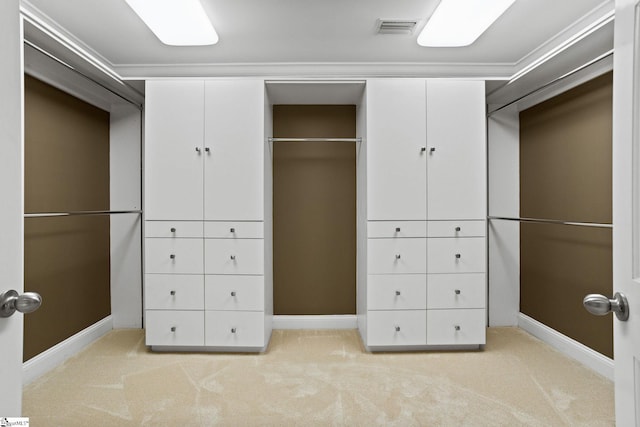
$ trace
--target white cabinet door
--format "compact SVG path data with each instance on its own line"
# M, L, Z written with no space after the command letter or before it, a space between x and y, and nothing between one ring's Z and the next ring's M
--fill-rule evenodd
M264 141L264 84L262 80L224 80L206 81L205 89L205 220L235 221L246 220L258 221L264 218L263 189L264 184L263 163Z
M373 79L367 81L367 199L369 220L425 220L427 203L426 198L426 161L427 153L423 150L426 146L426 118L425 81L421 79Z
M429 220L448 219L471 219L484 218L486 213L486 141L485 87L483 81L436 80L427 80L427 104L426 111L428 155L427 169L428 173L428 216Z
M149 81L146 85L145 120L145 212L147 220L203 220L203 171L202 167L204 128L204 81Z

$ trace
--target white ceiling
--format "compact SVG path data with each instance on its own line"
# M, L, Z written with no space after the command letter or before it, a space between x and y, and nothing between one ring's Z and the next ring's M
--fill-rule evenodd
M292 66L321 67L326 65L381 67L416 67L417 72L464 70L479 76L509 76L542 51L550 48L613 9L613 0L519 0L472 46L461 48L424 48L416 44L417 35L439 0L201 0L220 37L218 45L203 47L171 47L163 45L144 25L123 0L24 0L23 10L78 42L125 78L138 78L148 76L206 74L220 68L272 66ZM380 35L375 33L376 21L380 19L419 19L418 29L411 35Z

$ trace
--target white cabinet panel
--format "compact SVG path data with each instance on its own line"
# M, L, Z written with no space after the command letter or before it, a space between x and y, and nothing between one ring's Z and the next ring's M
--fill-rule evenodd
M203 238L203 223L200 221L145 221L145 236L149 238Z
M426 111L428 155L427 169L428 173L428 220L446 219L469 219L484 218L486 214L486 141L485 86L483 81L464 81L444 79L428 79L426 87L427 106Z
M398 275L368 275L367 310L415 310L426 309L426 284L427 276L422 274L412 275Z
M484 272L486 269L486 243L484 238L462 238L458 239L440 238L429 238L427 244L427 269L429 273L463 273Z
M372 79L367 81L367 209L368 220L427 220L426 179L426 169L427 153L423 150L426 146L426 112L425 83L424 79Z
M203 241L199 239L176 239L154 238L147 238L145 241L145 273L152 273L179 274L203 274Z
M207 275L205 278L205 306L206 310L225 310L264 311L264 276Z
M231 239L236 238L264 238L264 226L263 222L227 222L217 221L213 222L209 221L204 223L204 233L206 238L227 238Z
M264 216L263 188L264 114L264 81L257 79L244 80L214 80L205 82L205 207L205 220L263 220Z
M204 279L202 275L187 275L173 274L169 275L159 274L145 274L145 305L146 309L198 310L204 310Z
M428 221L427 228L428 237L449 237L453 238L458 237L484 237L486 233L486 223L483 219L478 221Z
M208 346L219 346L224 347L228 346L243 347L263 347L265 336L264 313L260 312L213 311L205 311L205 344Z
M486 304L486 289L485 274L481 273L475 273L471 274L429 274L427 277L427 309L485 308Z
M205 274L233 274L260 275L264 274L264 241L261 239L205 239Z
M416 237L427 237L427 221L369 221L367 224L367 236L370 238L393 238Z
M146 85L145 120L145 216L147 220L203 220L203 160L204 120L204 81L180 81L148 81Z
M409 238L405 239L368 239L368 274L423 274L427 273L427 239L423 238Z
M486 313L484 309L471 309L467 310L427 310L427 345L465 345L486 344Z
M146 334L146 345L157 346L204 346L204 311L153 310L145 310L146 320L145 324Z
M367 316L368 317L367 342L367 346L392 346L415 345L426 345L426 327L427 319L425 310L407 310L405 311L368 311Z

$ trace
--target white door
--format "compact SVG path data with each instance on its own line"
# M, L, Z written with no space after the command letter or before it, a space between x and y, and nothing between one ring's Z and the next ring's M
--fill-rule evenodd
M426 115L428 157L427 162L427 176L428 194L427 207L429 220L459 219L477 219L484 218L486 211L486 133L485 90L484 81L467 81L447 79L428 79L426 85L427 110Z
M203 220L203 167L204 99L204 81L180 81L149 81L146 85L145 119L145 220Z
M424 79L373 79L367 81L367 188L368 220L426 220L426 156L426 107Z
M240 79L236 80L213 80L205 82L205 194L204 198L205 210L205 220L230 221L262 221L264 216L263 190L264 182L263 162L264 142L264 81L257 79Z
M0 53L2 57L0 64L0 91L2 98L0 105L0 201L0 222L2 226L0 233L0 293L10 289L22 292L23 286L23 214L22 105L22 32L19 15L19 0L2 0L0 4ZM2 380L0 388L0 417L16 417L21 415L22 379L22 347L23 315L18 313L8 318L0 318L0 376Z
M640 124L640 70L633 60L640 52L640 42L637 37L640 13L638 0L616 0L614 76L613 145L613 254L614 292L623 292L628 299L630 316L626 322L614 319L614 341L616 424L620 426L640 426L640 174L640 140L638 136Z

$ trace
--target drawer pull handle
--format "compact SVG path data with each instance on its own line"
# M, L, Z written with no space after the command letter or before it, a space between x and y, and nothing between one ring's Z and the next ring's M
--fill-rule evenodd
M396 290L395 293L396 296L400 296L401 294L402 293L398 290Z
M455 231L457 232L460 232L461 231L461 227L457 226L459 227L455 227Z
M426 152L426 147L422 146L424 147L421 147L420 151L422 152Z
M195 149L198 154L202 153L201 152L201 148L200 147L196 147Z
M461 258L461 254L457 253L459 254L455 254L455 258L457 259L460 259Z
M395 232L397 233L401 231L401 228L400 227L396 227Z
M230 259L235 261L236 260L236 256L235 255L231 255L230 258Z
M397 260L401 259L401 255L400 254L396 254L395 257L396 261Z
M230 228L230 232L233 233L235 233L235 228Z
M455 325L454 327L455 331L460 331L461 329L462 328L458 325Z
M171 233L175 233L176 232L176 228L173 228L173 226L170 230Z
M176 330L176 328L177 327L173 326L170 328L171 332L175 332Z
M175 296L176 295L176 291L175 290L171 290L170 293L171 296Z
M231 328L231 333L235 334L237 330L235 327L233 328Z
M454 291L456 295L460 295L461 293L462 292L458 289L455 289Z
M205 152L210 153L210 148L209 147L205 147Z
M232 297L235 297L236 296L236 292L234 291L233 291L230 293Z
M170 259L175 259L176 257L176 255L174 254L170 254Z
M436 147L430 147L430 153L434 153L436 151Z
M401 329L400 326L395 326L395 330L396 332L400 332Z

